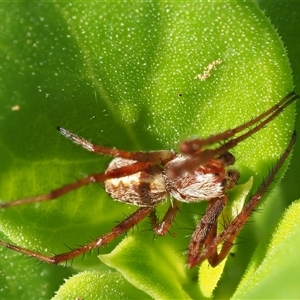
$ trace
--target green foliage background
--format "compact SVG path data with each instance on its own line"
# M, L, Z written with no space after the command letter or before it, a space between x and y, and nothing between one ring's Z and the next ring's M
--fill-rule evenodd
M59 125L96 143L128 150L176 149L179 140L197 135L203 136L238 125L261 112L292 90L290 72L284 52L276 35L255 5L251 2L177 3L77 3L7 2L0 5L1 22L0 115L0 199L7 200L42 193L86 175L104 170L110 158L97 156L75 146L57 133L55 128ZM58 292L56 299L134 298L201 298L201 293L197 279L197 269L187 270L183 251L187 246L189 232L181 228L193 228L205 206L197 204L183 207L171 232L177 235L160 238L153 242L153 233L143 231L149 228L147 221L120 243L121 238L101 251L101 263L96 252L73 262L74 269L35 263L5 249L0 249L0 296L7 299L49 299L65 280L77 272ZM274 252L267 251L271 236L286 207L300 195L300 188L296 181L299 163L299 141L288 171L283 181L263 207L261 214L255 214L253 223L240 234L248 240L235 248L236 258L229 258L220 281L214 293L215 298L230 298L236 290L235 298L277 297L299 297L297 283L293 278L299 278L299 263L295 254L300 244L297 226L299 222L296 203L278 231L281 238L275 238ZM116 222L136 209L111 200L98 185L81 189L55 202L12 208L1 212L0 221L4 239L43 253L59 253L88 241L109 230ZM244 143L235 150L238 168L242 173L242 183L255 174L254 189L287 144L293 125L293 109L290 109L253 139ZM277 29L287 50L294 76L295 91L300 93L299 34L299 8L295 2L257 2ZM193 78L210 63L220 57L223 61L204 83ZM296 122L296 130L300 132L299 117ZM277 277L279 268L284 276ZM163 204L160 214L167 208ZM12 110L18 104L19 111ZM251 268L245 272L250 261Z

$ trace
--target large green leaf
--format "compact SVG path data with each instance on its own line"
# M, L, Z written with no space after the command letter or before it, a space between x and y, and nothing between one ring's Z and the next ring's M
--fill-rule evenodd
M252 258L251 262L245 275L233 297L235 299L279 298L284 299L291 298L296 298L300 295L297 287L300 274L300 264L297 251L295 251L295 245L299 245L300 241L300 223L299 219L300 209L300 202L298 201L292 204L286 212L278 227L275 231L269 244L265 242L260 244ZM272 284L272 289L269 288Z
M268 108L293 89L289 65L283 45L270 23L253 3L229 2L200 3L196 2L180 3L173 2L135 3L24 3L2 3L0 7L1 24L0 115L0 199L7 200L43 193L91 173L102 172L109 161L108 157L97 156L75 146L58 134L55 128L59 125L96 143L128 150L176 149L179 141L195 136L204 136L239 125ZM48 254L64 252L108 231L118 222L137 208L113 201L105 194L101 185L88 186L52 202L7 209L1 212L0 229L13 243ZM153 233L143 231L151 226L145 221L115 249L121 238L102 250L100 254L109 253L107 263L120 271L124 278L153 297L171 298L176 290L183 297L200 298L201 294L196 278L197 270L189 270L184 266L185 258L182 250L188 246L188 235L205 209L205 204L184 204L171 232L176 236L162 237L153 242ZM237 160L236 166L242 174L241 183L247 182L252 175L255 189L286 146L292 132L294 109L290 108L268 126L235 149ZM280 199L273 199L270 207L264 206L264 213L243 233L250 241L236 248L236 259L229 258L221 281L216 291L216 297L227 297L233 293L256 244L270 232L285 206ZM32 295L33 286L51 285L51 279L35 276L43 271L52 272L45 264L24 269L28 280L33 282L21 288L18 298L49 298L56 288L43 294L37 288ZM73 266L80 270L92 269L105 276L108 267L99 261L96 253L74 260ZM2 297L15 298L15 287L10 284L10 270L4 268L1 274L7 285ZM222 60L204 82L195 78L197 74L202 74L207 66L217 60ZM96 273L90 272L79 278L83 285L89 289ZM61 290L57 297L67 297L66 290L76 291L77 279ZM146 265L135 264L129 259L123 270L124 258L138 256ZM123 282L119 289L126 288L126 295L136 292L136 288ZM14 254L6 260L18 264L22 258ZM89 299L82 285L76 297ZM111 287L116 288L116 277L112 276ZM160 215L166 210L167 205L161 205ZM1 249L5 256L9 250Z

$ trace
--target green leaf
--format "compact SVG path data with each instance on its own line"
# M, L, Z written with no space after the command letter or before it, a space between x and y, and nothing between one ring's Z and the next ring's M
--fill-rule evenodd
M253 3L229 2L200 3L196 2L84 3L7 2L0 5L1 29L0 110L0 199L6 201L44 193L89 174L103 171L111 158L95 155L75 146L58 134L55 128L61 126L95 143L128 150L176 149L179 141L196 136L206 136L241 124L262 112L278 101L293 89L290 69L283 45L275 31L262 13ZM50 255L67 251L109 231L113 226L137 208L110 200L101 186L97 184L80 189L55 201L12 208L1 211L0 230L15 244ZM151 226L145 221L139 225L139 233L134 232L129 242L124 240L133 253L140 253L139 261L147 261L152 248L158 247L166 257L169 250L173 253L159 278L168 284L168 295L174 289L192 298L200 298L196 277L198 270L189 270L184 266L185 256L182 250L187 248L188 237L206 206L201 204L184 204L171 231L176 237L158 238L154 247L151 233L144 233ZM254 191L286 146L293 128L294 110L292 106L260 132L234 149L237 160L236 167L242 174L241 183L247 182L252 175ZM222 279L214 294L225 297L232 294L250 256L237 246L235 259L228 259ZM264 206L262 217L255 215L256 223L251 225L249 243L254 245L268 233L282 212L273 201L271 207ZM95 270L107 274L107 266L99 262L96 251L91 255L73 260L73 267L79 270ZM43 266L25 268L27 279L33 282L19 292L29 299L32 286L37 286L36 275ZM152 290L163 297L163 290L155 287L152 279L144 273L132 284L142 286L150 282ZM198 74L202 74L209 65L221 59L204 82L194 77ZM106 248L100 249L101 254L111 253L122 237ZM175 266L180 278L170 282L170 266ZM154 252L148 265L161 261L160 251ZM17 297L13 288L7 288L2 297ZM125 263L122 275L126 278L134 271ZM39 284L55 281L55 275L52 279L39 277ZM121 258L111 254L111 265L115 265ZM20 263L19 255L13 255L9 262ZM138 251L140 237L147 251ZM0 273L10 282L9 269ZM125 291L134 293L137 289L130 284ZM163 205L159 209L161 216L168 206ZM157 270L162 263L152 269ZM86 290L90 286L86 280Z
M153 299L191 299L183 289L183 286L189 284L189 288L193 287L183 267L184 263L184 258L177 250L177 252L171 247L172 243L167 244L159 239L152 243L152 247L145 247L149 242L149 235L143 232L127 238L122 241L110 254L100 255L100 259L109 266L118 270L124 277L128 281L140 289L147 292Z
M276 298L280 299L287 298L294 299L299 296L299 290L296 288L298 284L298 279L300 275L300 265L297 252L294 249L300 247L300 223L299 219L300 209L300 200L293 203L285 213L278 227L272 237L269 243L262 243L257 249L254 255L245 275L232 299L248 299L267 298L272 299ZM283 280L285 285L283 290Z
M40 265L35 261L26 259L18 253L12 251L4 248L0 248L0 287L1 285L0 294L2 299L22 299L26 300L31 299L50 299L53 295L53 291L57 289L58 286L63 284L64 282L63 278L68 278L73 273L70 269L59 266L55 266L44 264ZM5 238L1 233L1 239Z
M53 300L72 299L141 299L150 299L150 297L146 294L139 290L132 287L120 274L116 272L106 271L101 272L89 271L85 271L76 275L71 278L64 284L56 295L52 298ZM112 282L114 283L112 286Z

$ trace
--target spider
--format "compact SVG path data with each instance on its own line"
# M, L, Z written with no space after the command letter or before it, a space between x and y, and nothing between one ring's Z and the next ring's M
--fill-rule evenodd
M149 216L154 232L158 235L165 235L169 230L182 202L188 203L193 202L207 201L208 203L205 213L192 234L188 249L187 265L191 268L208 259L210 266L216 266L227 256L233 244L234 240L241 230L254 209L259 205L262 197L270 185L292 149L296 139L295 131L287 147L256 193L252 196L239 214L225 226L225 228L217 235L217 220L228 200L227 191L234 187L240 175L238 171L230 168L235 162L235 157L228 151L263 128L285 109L289 105L299 98L293 91L275 105L255 118L237 127L203 139L198 138L184 141L180 144L180 153L166 150L143 152L129 152L93 144L63 128L58 127L59 132L67 138L91 152L115 157L104 172L90 175L84 178L63 186L47 194L17 200L10 202L0 203L0 210L8 207L55 199L63 195L88 184L103 182L106 191L113 199L138 206L139 208L116 226L109 232L80 247L58 255L49 256L8 243L0 240L0 245L47 263L56 264L70 260L91 250L107 244L133 227L146 217ZM173 200L160 223L154 210L156 206L167 198L171 196Z

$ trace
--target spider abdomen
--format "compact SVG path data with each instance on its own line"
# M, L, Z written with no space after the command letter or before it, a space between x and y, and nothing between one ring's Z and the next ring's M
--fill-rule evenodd
M162 172L162 169L158 166L152 166L142 171L135 173L131 175L118 178L107 179L104 183L106 191L112 198L119 201L136 205L141 206L155 206L159 202L166 198L167 194L165 183ZM106 170L106 174L109 171L114 170L121 167L133 165L136 161L127 159L119 158L115 158L111 162Z
M174 178L167 177L167 171L164 176L168 193L176 199L183 202L196 202L205 201L224 196L226 184L226 171L224 165L220 160L214 159L204 165L198 167L193 171L184 171ZM166 164L165 169L166 171L171 168L179 164L183 164L187 157L182 155L180 155Z

